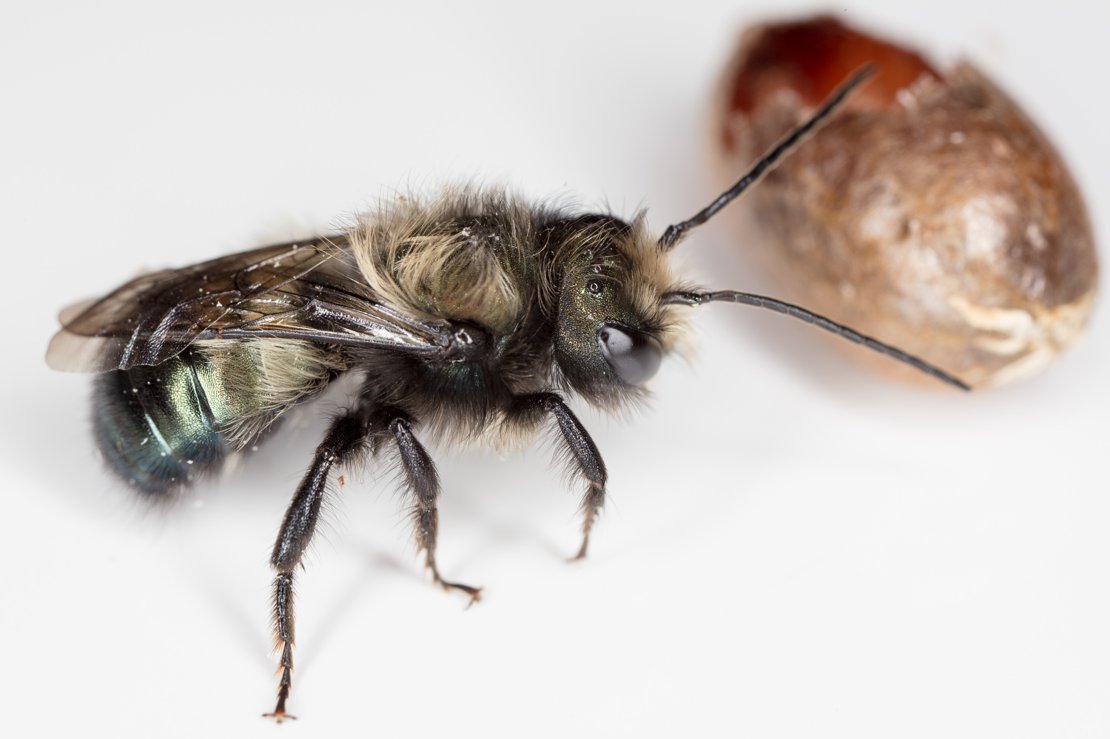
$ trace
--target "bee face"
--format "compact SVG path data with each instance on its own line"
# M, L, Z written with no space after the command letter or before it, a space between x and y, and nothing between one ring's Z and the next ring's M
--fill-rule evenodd
M670 283L670 275L653 239L647 237L639 219L630 224L614 218L605 217L584 226L568 238L560 283L555 352L557 366L570 387L594 401L610 405L640 393L642 385L653 377L669 347L667 338L672 324L660 299Z

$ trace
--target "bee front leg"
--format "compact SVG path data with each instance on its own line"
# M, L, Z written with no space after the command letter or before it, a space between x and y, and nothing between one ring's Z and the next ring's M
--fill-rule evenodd
M291 673L293 668L292 649L294 643L293 572L299 564L316 528L329 474L334 464L345 463L365 449L369 430L364 411L356 410L336 419L316 451L312 464L302 480L286 513L272 553L271 564L277 573L273 587L273 615L276 647L280 650L280 679L274 712L263 714L278 721L296 718L286 713L286 703L291 687Z
M592 529L605 501L607 472L599 451L585 428L559 395L552 393L539 393L516 397L508 415L527 424L538 424L545 413L554 417L564 443L564 447L577 472L585 479L587 487L581 506L583 517L581 546L573 559L578 561L586 556Z
M437 501L440 489L439 478L431 458L412 432L411 423L405 417L397 417L388 424L396 442L407 488L414 501L413 512L413 521L418 548L424 552L426 565L432 573L435 583L447 590L456 589L470 596L468 606L480 600L481 588L444 580L439 572L436 561L436 544L438 529L438 514Z

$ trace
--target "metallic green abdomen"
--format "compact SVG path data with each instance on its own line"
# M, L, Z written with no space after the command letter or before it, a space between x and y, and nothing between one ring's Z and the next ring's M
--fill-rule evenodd
M109 466L132 486L145 493L160 494L189 483L196 475L217 465L230 450L209 402L205 379L209 375L206 360L195 353L189 352L153 367L141 366L110 372L98 377L94 387L93 419L96 442Z

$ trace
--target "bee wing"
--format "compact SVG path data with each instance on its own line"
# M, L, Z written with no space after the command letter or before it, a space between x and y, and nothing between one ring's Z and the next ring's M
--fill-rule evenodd
M133 279L104 298L62 312L63 327L52 339L46 357L52 368L70 371L100 372L140 365L156 365L176 355L197 340L280 338L432 354L449 351L453 338L452 325L445 321L428 321L401 312L385 303L364 281L343 236L259 248L183 268L152 273Z

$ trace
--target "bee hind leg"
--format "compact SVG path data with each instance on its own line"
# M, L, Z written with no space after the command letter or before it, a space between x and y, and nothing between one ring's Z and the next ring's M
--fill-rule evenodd
M426 565L431 572L435 583L446 590L457 590L469 596L468 606L480 600L481 588L445 580L440 574L436 560L436 544L438 529L438 514L437 501L440 489L439 479L432 460L423 446L413 435L410 421L405 416L396 416L388 425L398 448L405 486L414 502L412 514L416 539L419 549L424 552Z
M313 461L301 482L284 518L271 558L271 564L277 573L273 586L273 617L276 647L280 650L279 670L280 674L276 705L273 711L263 715L279 722L296 717L286 713L286 703L291 687L291 675L293 668L292 650L294 642L293 573L300 563L316 527L330 472L334 465L345 463L365 450L370 429L364 408L359 408L349 412L334 421L315 453Z

